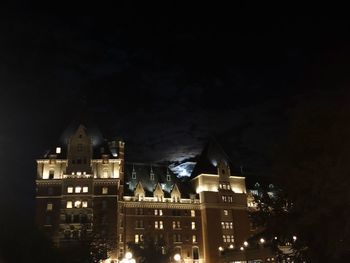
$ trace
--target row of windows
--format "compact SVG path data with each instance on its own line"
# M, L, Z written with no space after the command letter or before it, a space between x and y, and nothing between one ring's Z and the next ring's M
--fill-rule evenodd
M66 206L66 208L73 208L73 204L74 206L74 208L87 208L88 206L88 201L84 200L83 201L79 200L74 201L74 204L73 201L67 201ZM48 211L52 211L53 209L53 203L49 202L48 204L47 202L46 209ZM102 204L102 208L107 208L107 202L108 201L104 200L100 203Z
M74 208L87 208L88 206L88 202L86 201L77 200L75 201L74 202ZM66 208L73 208L73 201L67 201L66 206Z
M135 234L135 238L134 239L135 243L143 242L144 238L143 234ZM182 238L181 234L173 234L173 242L176 243L182 242ZM192 240L195 240L195 242L193 241L194 243L197 242L197 238L194 234L192 237Z
M154 228L157 229L164 229L164 226L163 221L155 221L154 224ZM135 228L144 228L144 221L142 220L136 220L135 223ZM172 221L172 228L175 229L181 229L181 222L179 221ZM196 224L195 222L191 222L191 229L194 230L196 229Z
M223 242L226 243L234 243L234 236L232 235L224 235L222 236L223 238Z
M155 209L154 211L154 215L157 216L163 216L163 210L161 209ZM144 211L143 208L136 208L135 213L137 215L144 215ZM172 210L172 215L175 216L182 216L182 214L181 210ZM195 217L196 215L195 210L190 210L190 215L191 217ZM187 211L185 211L185 215L187 215Z
M221 222L222 229L233 229L233 222Z
M231 187L229 183L225 184L221 184L223 183L219 184L219 188L222 189L227 190L231 190Z
M88 193L89 190L87 186L82 186L84 187L78 186L77 185L74 189L73 186L68 186L67 189L67 193L73 193L73 189L74 191L74 193ZM103 187L101 192L103 193L101 194L108 194L108 187Z
M230 196L223 195L222 197L222 201L225 202L232 203L233 202L233 198L234 197Z

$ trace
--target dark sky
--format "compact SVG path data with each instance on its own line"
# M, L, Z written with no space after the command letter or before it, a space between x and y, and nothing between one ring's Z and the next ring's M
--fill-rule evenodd
M36 159L42 155L46 149L56 143L63 131L81 111L87 112L96 122L106 137L122 137L126 142L128 160L151 162L180 161L196 157L208 136L214 136L223 143L234 163L254 172L260 173L267 164L269 148L281 138L286 129L288 113L298 99L311 99L315 96L327 96L328 91L343 88L348 70L349 22L346 16L326 10L299 13L299 6L267 6L265 2L257 6L238 3L234 6L211 6L168 4L143 6L129 1L123 4L76 11L70 6L57 6L51 7L19 3L1 10L0 37L0 154L2 167L0 175L1 204L23 204L30 213L33 202Z

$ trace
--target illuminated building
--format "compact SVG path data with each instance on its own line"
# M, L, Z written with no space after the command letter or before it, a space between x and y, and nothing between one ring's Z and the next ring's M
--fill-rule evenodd
M37 222L41 229L49 235L58 247L68 246L90 239L96 235L103 237L114 247L111 257L122 259L128 250L127 242L143 243L147 238L161 245L163 250L180 256L183 262L200 263L216 263L222 260L221 252L231 248L233 261L241 262L248 257L242 250L247 239L254 233L248 218L247 194L244 177L234 174L229 159L221 148L213 140L205 147L190 177L184 182L178 178L164 165L124 162L124 142L120 140L96 143L82 125L70 135L65 145L58 145L42 159L37 160L38 167L37 184ZM264 255L257 253L252 257L264 259Z

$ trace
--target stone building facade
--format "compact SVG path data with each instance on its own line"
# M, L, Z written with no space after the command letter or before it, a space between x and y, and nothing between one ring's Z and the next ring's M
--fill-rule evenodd
M254 234L248 216L247 193L244 177L234 174L229 159L219 145L212 142L205 147L189 179L184 181L179 179L164 165L124 162L124 142L120 140L110 141L96 140L81 124L69 137L65 144L59 145L46 154L44 158L37 160L37 224L49 236L58 247L66 247L92 240L97 237L104 240L111 259L120 260L128 250L128 242L141 243L150 238L161 245L165 253L170 250L181 255L181 261L188 263L212 263L223 262L222 251L231 249L232 262L244 262L248 258L240 249L248 238ZM257 253L255 257L264 261L268 256Z

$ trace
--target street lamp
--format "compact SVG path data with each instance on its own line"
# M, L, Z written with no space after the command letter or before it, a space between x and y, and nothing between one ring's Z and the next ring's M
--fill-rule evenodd
M121 263L136 263L136 260L131 257L133 256L131 252L127 252L124 257L125 258L121 260Z
M181 258L180 254L176 253L178 254L175 254L173 258L174 258L175 262L179 262L181 259Z

